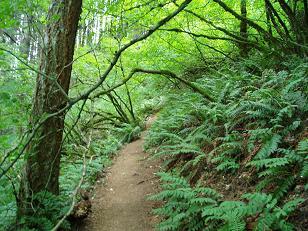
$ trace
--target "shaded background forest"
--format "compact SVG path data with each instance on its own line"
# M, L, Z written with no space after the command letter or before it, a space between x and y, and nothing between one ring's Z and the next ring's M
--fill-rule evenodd
M78 27L69 95L70 99L79 99L66 111L64 134L61 144L60 195L44 191L32 196L38 202L33 214L16 219L17 204L23 167L31 154L24 151L35 124L29 124L34 91L40 62L40 52L44 49L47 25L59 19L57 14L47 17L50 1L11 1L3 0L0 9L0 177L0 211L1 229L16 229L16 225L22 225L25 230L52 230L70 208L72 195L82 201L75 189L81 183L83 189L90 191L102 170L111 163L111 158L123 144L137 138L144 127L145 118L151 114L159 112L159 118L148 133L145 149L156 157L163 159L166 172L161 174L163 186L162 192L151 199L166 201L164 205L155 211L163 218L157 229L165 230L307 230L307 98L307 70L308 8L306 0L293 0L189 1L171 20L158 26L163 18L168 18L185 1L168 1L84 0ZM118 59L102 82L102 77L117 55ZM62 229L70 229L69 221L64 221L61 225ZM80 96L100 83L86 98ZM131 46L119 53L130 41L138 41Z

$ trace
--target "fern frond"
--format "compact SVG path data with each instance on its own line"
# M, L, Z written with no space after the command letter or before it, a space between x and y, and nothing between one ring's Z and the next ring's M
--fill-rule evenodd
M280 142L282 137L280 135L276 134L275 134L268 140L267 140L255 157L255 159L264 159L269 157L272 153L276 151Z

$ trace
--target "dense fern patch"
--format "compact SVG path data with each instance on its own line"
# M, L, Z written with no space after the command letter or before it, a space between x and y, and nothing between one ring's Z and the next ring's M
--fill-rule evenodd
M298 60L293 58L290 62L280 63L276 70L264 68L259 74L247 67L248 61L209 71L195 82L212 93L215 100L210 103L197 94L188 92L169 98L167 106L161 111L160 116L149 132L145 147L152 152L155 157L164 158L167 169L175 169L180 176L162 174L162 179L165 184L162 192L151 199L167 201L161 208L154 211L164 217L159 227L160 230L294 230L294 226L304 231L308 225L306 221L300 221L292 218L292 212L306 209L308 155L307 122L307 83L308 65L307 60ZM210 190L216 194L207 195L204 190ZM257 70L263 69L261 64Z

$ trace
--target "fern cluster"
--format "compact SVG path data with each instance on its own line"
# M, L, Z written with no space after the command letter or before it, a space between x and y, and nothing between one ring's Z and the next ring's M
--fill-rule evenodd
M192 228L187 229L188 224L170 222L174 219L186 216L182 214L188 211L189 207L180 211L176 209L165 211L166 220L161 223L161 230L245 230L247 225L251 225L254 230L292 230L292 225L286 221L288 215L302 200L296 198L289 201L288 193L292 191L297 185L306 182L308 175L307 171L308 158L307 119L308 65L306 61L293 59L292 62L281 64L280 71L265 69L261 74L255 74L230 66L208 73L197 81L199 85L207 88L213 93L215 100L209 103L200 96L194 93L185 93L175 99L168 99L172 102L161 112L158 120L151 129L148 135L145 148L153 152L155 157L159 157L164 159L168 168L176 168L180 174L188 179L190 184L185 186L194 192L197 187L193 185L208 171L217 177L224 175L233 179L244 172L250 172L249 177L254 189L249 194L245 193L235 201L223 201L214 206L200 205L202 221ZM180 204L190 203L187 197L180 201L171 193L168 198L160 198L167 201L165 206L176 201Z
M184 178L176 177L166 173L157 174L162 178L160 179L167 184L163 184L163 191L156 195L151 196L150 199L154 200L158 200L167 201L162 208L155 209L154 212L156 214L162 216L166 219L159 224L159 230L200 230L206 225L205 221L202 217L202 211L207 207L211 208L218 205L217 199L218 201L222 196L214 190L210 188L202 187L191 188L189 184Z
M38 206L33 215L31 216L22 217L18 222L23 228L21 229L25 231L44 230L52 230L59 220L65 215L69 208L71 201L65 196L57 196L46 191L42 191L34 196L32 203L36 203ZM61 230L70 230L70 224L68 221L64 221L61 225Z
M159 230L163 231L174 230L198 230L243 231L248 229L251 224L254 226L254 230L293 230L293 225L283 220L295 210L298 205L304 201L303 199L293 199L282 204L282 206L278 206L278 200L269 194L261 193L244 194L242 197L246 202L242 201L224 201L223 196L213 189L199 186L192 188L188 182L183 178L173 175L165 173L158 174L163 182L163 191L149 198L153 200L166 201L162 207L154 210L154 213L165 219L158 225Z

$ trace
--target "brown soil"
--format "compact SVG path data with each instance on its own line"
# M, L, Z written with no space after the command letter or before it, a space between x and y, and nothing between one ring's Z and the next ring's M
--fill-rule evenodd
M94 192L95 195L92 201L92 212L89 217L85 220L84 226L78 230L87 231L149 231L154 230L153 226L157 222L157 218L152 215L151 210L155 207L155 202L148 201L145 197L158 191L158 178L153 174L158 171L158 163L148 159L148 154L143 151L142 146L145 133L142 133L141 138L125 146L120 152L117 158L115 158L114 163L109 169L105 180L106 184L102 184L97 186ZM155 117L150 117L148 124L155 120Z

